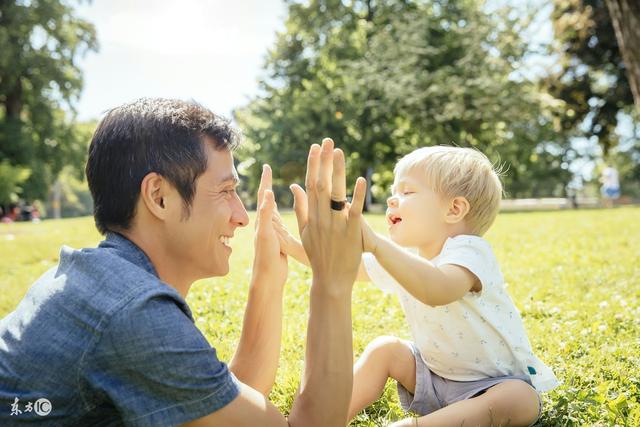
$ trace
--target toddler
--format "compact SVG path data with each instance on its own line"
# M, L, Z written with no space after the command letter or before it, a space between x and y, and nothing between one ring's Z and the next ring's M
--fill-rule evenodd
M419 148L402 158L395 167L392 195L388 200L386 216L390 239L373 232L364 219L362 226L365 253L358 277L362 280L369 280L384 290L398 295L412 334L412 342L392 337L379 337L370 343L354 366L354 382L349 414L350 418L379 398L389 377L396 380L400 401L404 409L420 415L396 422L392 426L526 426L536 422L541 410L540 392L554 388L558 383L552 371L533 354L519 313L506 291L503 277L490 244L482 237L492 224L498 212L502 194L501 182L488 158L474 149L444 146ZM302 246L289 234L287 248L293 257L308 265Z

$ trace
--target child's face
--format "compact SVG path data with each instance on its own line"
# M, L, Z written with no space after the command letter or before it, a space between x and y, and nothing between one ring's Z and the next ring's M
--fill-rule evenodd
M417 171L411 171L405 172L401 171L395 178L392 190L392 195L387 201L388 208L386 214L390 237L395 242L402 246L419 248L433 243L442 237L446 229L445 216L448 208L445 200L428 187L422 174Z

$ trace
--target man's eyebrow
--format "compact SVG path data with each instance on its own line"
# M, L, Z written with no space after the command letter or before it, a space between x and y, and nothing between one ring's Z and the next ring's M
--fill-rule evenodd
M231 184L238 185L240 182L239 176L235 173L233 173L221 179L218 185L222 186L224 185Z

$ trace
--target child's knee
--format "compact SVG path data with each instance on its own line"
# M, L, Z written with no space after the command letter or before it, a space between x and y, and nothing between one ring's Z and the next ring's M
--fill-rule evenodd
M508 380L493 387L487 391L487 397L492 396L492 404L497 416L504 420L508 420L511 426L527 426L531 424L539 417L540 407L540 399L538 394L535 389L525 382L520 380Z
M415 383L415 359L410 342L391 336L379 336L367 345L363 356L375 363L385 366L388 376L404 383Z
M370 357L389 359L402 355L411 354L411 349L408 343L405 341L393 336L379 336L369 343L365 349L364 353Z

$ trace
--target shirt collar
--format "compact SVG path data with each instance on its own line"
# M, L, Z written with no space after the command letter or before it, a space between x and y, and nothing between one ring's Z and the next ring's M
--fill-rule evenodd
M108 232L106 235L106 239L101 242L98 247L113 250L121 257L138 266L157 277L159 276L155 268L146 254L136 245L133 242L122 235L114 232Z

